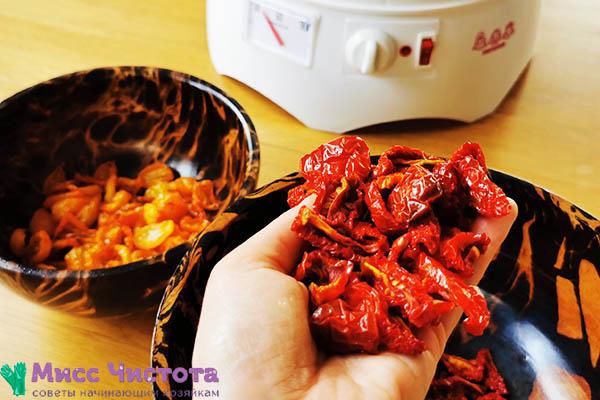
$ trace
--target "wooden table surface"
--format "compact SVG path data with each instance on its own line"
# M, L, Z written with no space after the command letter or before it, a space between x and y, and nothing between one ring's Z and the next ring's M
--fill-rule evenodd
M479 141L483 146L490 166L536 183L572 201L595 215L600 215L600 35L597 17L600 13L600 3L596 0L544 0L540 32L534 58L528 71L516 85L495 114L471 125L434 122L396 123L364 130L364 136L376 153L395 143L417 146L435 154L446 155L466 140ZM256 92L233 80L217 75L208 56L204 25L204 1L80 0L0 0L0 100L47 78L83 69L113 65L143 65L164 67L189 73L216 84L239 101L255 122L261 146L261 185L297 168L297 161L302 154L335 136L309 129ZM52 362L56 368L100 367L102 381L98 383L59 385L37 384L36 389L117 389L125 387L107 373L106 362L123 362L129 367L144 367L148 365L153 316L150 312L128 319L85 319L45 309L21 299L0 287L0 362ZM0 398L8 398L8 386L0 382ZM146 385L138 382L127 388L146 389Z

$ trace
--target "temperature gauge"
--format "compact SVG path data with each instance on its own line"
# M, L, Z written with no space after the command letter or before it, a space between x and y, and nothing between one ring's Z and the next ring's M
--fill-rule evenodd
M247 38L258 46L287 57L305 66L311 66L316 31L318 19L314 14L295 11L258 0L249 0L247 24Z

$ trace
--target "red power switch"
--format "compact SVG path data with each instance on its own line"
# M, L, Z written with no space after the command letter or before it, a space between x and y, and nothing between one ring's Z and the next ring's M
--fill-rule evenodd
M419 60L419 66L426 66L430 65L431 60L431 56L434 48L434 40L431 38L422 38L421 42Z

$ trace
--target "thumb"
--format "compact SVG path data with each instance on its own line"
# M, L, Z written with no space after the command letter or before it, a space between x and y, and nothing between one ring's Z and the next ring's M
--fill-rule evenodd
M269 268L283 273L288 275L296 263L299 253L304 241L295 233L291 229L292 224L299 211L302 206L310 206L314 203L316 196L311 195L296 206L286 211L260 231L251 237L223 258L220 264L233 265L237 265L237 268L255 269L262 268ZM241 263L240 261L248 261L252 259L252 262ZM236 260L238 262L227 262Z

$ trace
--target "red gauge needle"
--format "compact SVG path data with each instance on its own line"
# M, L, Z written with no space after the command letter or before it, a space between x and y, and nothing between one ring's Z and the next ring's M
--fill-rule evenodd
M269 27L275 38L281 47L285 45L283 40L280 35L271 19L269 17L264 11L263 15L266 20Z

